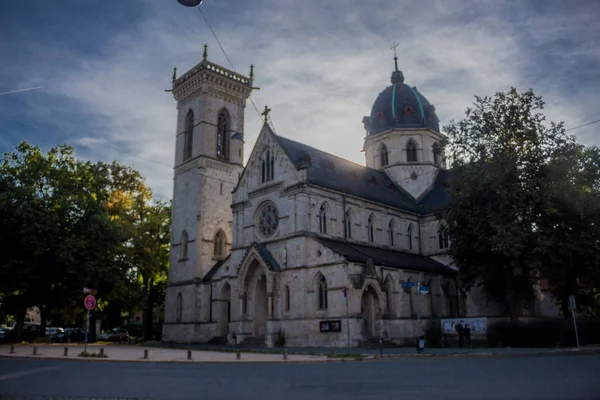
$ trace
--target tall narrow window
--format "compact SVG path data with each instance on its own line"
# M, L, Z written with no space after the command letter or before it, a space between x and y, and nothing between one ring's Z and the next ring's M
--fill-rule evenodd
M290 305L290 290L289 286L286 285L285 288L285 309L286 311L290 311L291 306Z
M319 225L319 229L320 233L327 234L327 208L325 203L323 204L322 204L320 208L318 217Z
M327 284L326 280L324 276L321 276L318 283L319 309L327 309L328 305L327 292Z
M387 166L389 163L388 149L387 148L383 143L380 147L379 151L380 163L382 167L385 166Z
M218 118L217 129L217 157L226 161L230 160L229 159L229 150L230 128L230 118L227 110L224 109L219 112Z
M368 220L367 227L367 237L369 242L374 242L374 217L375 216L371 215Z
M193 136L194 118L194 114L191 109L187 114L185 122L184 139L184 150L183 159L184 161L192 157L193 143Z
M449 247L449 239L448 232L446 228L442 226L441 226L439 227L438 228L438 236L439 248L441 249L445 249Z
M345 237L349 239L353 238L352 237L352 226L353 214L351 209L349 209L345 214L344 229Z
M407 235L408 245L408 249L411 250L413 249L413 225L411 224L410 223L407 229Z
M406 149L407 157L407 161L410 162L416 162L417 160L417 147L414 141L412 139L408 141Z
M220 231L215 235L214 244L214 256L217 257L223 257L225 252L225 237L224 232Z
M389 236L388 240L389 246L394 246L395 232L395 223L393 219L391 219L389 223L388 230Z
M263 183L274 179L274 156L268 148L263 154L262 163L262 181Z
M184 231L181 236L180 243L180 260L186 260L188 257L188 244L189 240L188 239L188 235L186 231Z
M176 321L177 323L181 323L182 321L182 296L179 292L176 298L176 311L175 309Z

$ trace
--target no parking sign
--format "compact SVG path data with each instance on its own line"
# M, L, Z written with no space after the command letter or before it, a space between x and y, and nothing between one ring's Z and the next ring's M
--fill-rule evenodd
M93 295L89 295L85 298L84 302L86 309L91 310L95 308L96 304L96 300L94 296Z

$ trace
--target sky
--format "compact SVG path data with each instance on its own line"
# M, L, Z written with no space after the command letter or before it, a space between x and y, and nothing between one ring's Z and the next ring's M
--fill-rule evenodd
M246 75L254 63L256 91L250 96L260 111L268 104L276 133L364 165L362 116L369 115L374 99L389 84L393 65L392 43L397 42L399 64L407 83L418 88L436 107L441 126L462 118L476 95L486 96L515 87L521 91L531 88L545 99L547 120L564 122L567 129L600 119L600 0L524 0L520 1L496 0L326 0L204 0L201 10L183 7L175 0L4 0L0 2L0 93L38 87L43 88L0 95L0 152L12 151L23 139L45 150L63 142L74 146L79 159L109 162L115 160L141 170L157 198L165 200L172 197L176 104L170 92L172 69L176 65L180 75L202 60L203 44L208 44L208 60ZM245 110L245 155L249 156L263 122L250 101ZM584 145L600 145L600 123L570 131ZM203 18L203 14L213 28L234 68L229 63Z

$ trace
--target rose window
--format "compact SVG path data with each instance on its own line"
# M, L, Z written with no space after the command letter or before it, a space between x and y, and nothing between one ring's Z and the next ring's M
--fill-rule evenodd
M260 234L267 237L272 236L275 232L278 226L278 212L276 207L272 204L268 204L261 209L259 213L259 217L258 221L259 225L259 230Z

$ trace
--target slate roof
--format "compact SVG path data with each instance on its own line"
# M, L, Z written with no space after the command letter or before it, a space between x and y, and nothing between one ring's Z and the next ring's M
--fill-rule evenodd
M269 268L274 271L280 271L281 269L278 263L267 248L262 244L255 242L251 245L256 248Z
M387 176L384 172L360 165L301 143L273 134L279 144L298 169L306 168L308 182L312 184L383 204L407 211L417 213L421 211L415 200Z
M213 278L212 277L219 269L223 264L224 262L228 260L231 254L229 254L225 259L217 261L215 264L207 273L202 279L203 282L209 282Z
M440 263L428 257L416 254L401 251L370 246L340 241L331 239L317 238L318 241L335 252L343 256L346 260L365 264L370 257L375 264L398 269L405 269L440 274L456 274L455 270Z
M449 188L451 176L451 171L439 169L437 174L436 179L430 190L419 200L418 204L422 213L428 214L440 211L450 206L453 201Z

